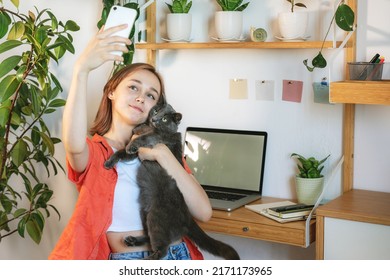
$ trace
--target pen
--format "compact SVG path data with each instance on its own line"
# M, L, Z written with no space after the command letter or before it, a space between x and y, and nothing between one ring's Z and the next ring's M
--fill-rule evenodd
M375 63L376 63L380 56L378 53L376 53L369 62L370 63L366 66L364 68L361 72L359 76L358 80L368 80L368 77L369 73L367 73L370 68L370 64Z
M373 58L371 59L369 63L376 63L377 59L381 56L378 54L379 53L375 54Z

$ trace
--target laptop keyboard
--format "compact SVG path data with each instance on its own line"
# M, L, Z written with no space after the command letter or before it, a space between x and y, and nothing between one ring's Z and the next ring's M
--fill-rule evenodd
M235 201L244 197L246 196L242 195L229 193L226 193L210 191L206 191L207 194L210 199L217 199L229 201Z

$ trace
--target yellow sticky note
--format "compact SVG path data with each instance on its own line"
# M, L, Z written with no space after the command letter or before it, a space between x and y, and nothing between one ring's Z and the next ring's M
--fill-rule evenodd
M248 91L247 80L245 79L230 79L230 96L229 94L230 99L247 99L248 97Z

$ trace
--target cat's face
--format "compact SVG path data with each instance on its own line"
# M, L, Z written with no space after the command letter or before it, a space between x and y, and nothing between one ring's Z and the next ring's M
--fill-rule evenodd
M165 130L171 132L177 132L178 128L178 124L179 125L182 118L182 114L181 113L177 113L169 104L164 104L166 105L157 105L152 108L149 114L149 123L153 126L158 129Z

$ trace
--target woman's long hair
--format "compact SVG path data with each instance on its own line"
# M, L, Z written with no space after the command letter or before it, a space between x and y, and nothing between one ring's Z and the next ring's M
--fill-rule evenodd
M160 96L157 104L166 103L164 84L163 80L161 76L152 65L144 63L135 63L121 69L112 76L106 84L104 88L103 93L102 99L93 124L90 130L90 134L92 135L96 134L103 135L108 132L111 126L112 122L112 102L108 97L109 93L114 91L121 81L129 75L137 71L141 70L145 70L149 71L155 75L158 79L160 83L161 89Z

